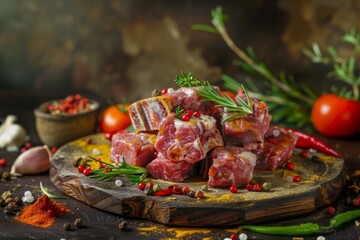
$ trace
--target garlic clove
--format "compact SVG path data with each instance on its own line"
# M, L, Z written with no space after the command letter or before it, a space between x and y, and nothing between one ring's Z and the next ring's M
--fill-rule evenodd
M13 145L20 147L24 142L25 144L26 138L26 132L24 128L20 125L15 123L16 119L17 119L16 116L12 115L8 115L5 120L5 122L1 125L0 126L0 148L2 148Z
M39 146L33 147L20 154L17 158L12 166L10 173L15 175L32 174L36 174L41 173L47 171L50 167L50 160L52 156L52 155L48 147L49 146L43 145L45 146Z

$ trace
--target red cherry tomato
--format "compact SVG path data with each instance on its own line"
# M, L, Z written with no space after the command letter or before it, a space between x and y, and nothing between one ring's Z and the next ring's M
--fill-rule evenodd
M230 91L226 91L222 94L224 95L227 94L231 99L235 101L236 95L236 94Z
M318 98L314 104L312 108L311 116L313 125L317 131L324 135L332 137L339 137L350 136L356 133L360 128L360 103L356 101L352 100L345 99L333 94L325 94Z
M127 111L129 104L124 105L122 104L117 104L117 107L113 106L111 106L105 109L100 119L99 127L101 132L106 133L114 134L119 131L124 129L131 125L131 121L130 119L129 112Z

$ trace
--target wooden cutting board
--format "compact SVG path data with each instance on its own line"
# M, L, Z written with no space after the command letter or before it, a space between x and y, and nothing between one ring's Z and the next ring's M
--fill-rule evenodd
M123 186L119 187L115 185L114 181L100 182L80 174L73 165L73 161L82 156L90 155L109 160L110 148L110 142L104 138L103 134L96 134L65 144L56 152L51 163L50 176L51 180L56 187L65 194L96 208L116 214L128 217L147 219L168 225L185 226L227 226L249 223L258 223L297 215L313 211L318 208L329 204L337 198L344 185L345 179L344 160L317 153L318 159L311 158L311 153L308 158L298 157L300 149L295 149L292 159L296 166L294 171L283 170L271 171L255 171L254 180L260 183L270 182L272 186L271 192L256 192L248 191L243 187L235 194L231 193L228 188L210 188L205 193L205 198L199 199L181 195L174 195L165 197L147 196L124 176L118 176L123 182ZM195 177L177 185L183 186L187 185L193 190L201 190L206 182ZM157 180L151 180L164 188L175 183ZM292 175L300 175L302 179L299 183L289 181ZM93 141L90 145L86 143L88 137ZM93 154L101 152L98 156Z

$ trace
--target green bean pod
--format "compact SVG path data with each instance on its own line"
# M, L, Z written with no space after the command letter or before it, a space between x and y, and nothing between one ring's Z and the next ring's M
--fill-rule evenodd
M244 225L239 227L242 229L248 230L252 231L265 234L278 235L285 235L289 236L304 235L316 233L318 233L321 229L319 225L315 223L306 223L304 224L288 226L268 226L248 225Z
M335 217L330 220L330 225L326 227L323 228L326 229L336 228L340 226L345 223L357 218L360 217L360 210L353 210L351 211L347 211L347 212L336 215Z

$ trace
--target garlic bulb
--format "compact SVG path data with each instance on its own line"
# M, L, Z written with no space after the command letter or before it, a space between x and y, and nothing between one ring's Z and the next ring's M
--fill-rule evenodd
M9 146L16 146L18 147L25 143L26 139L26 132L24 128L18 124L15 124L16 118L16 116L12 115L8 115L5 120L3 124L0 127L0 148L3 148Z
M10 173L15 175L30 174L36 174L41 173L48 170L50 167L50 160L52 156L52 155L48 147L46 145L44 146L39 146L33 147L20 154L17 158L12 166L11 171Z

